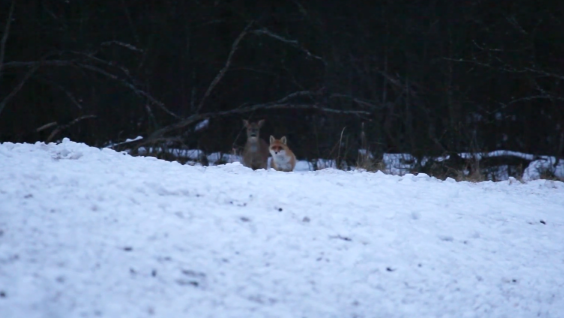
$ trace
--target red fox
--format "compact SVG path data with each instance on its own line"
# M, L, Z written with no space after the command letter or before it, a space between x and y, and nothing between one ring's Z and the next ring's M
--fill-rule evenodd
M264 123L264 118L255 123L249 123L247 120L243 120L244 126L246 127L247 135L247 142L246 142L243 154L243 165L250 168L254 170L259 169L267 169L268 158L269 156L268 144L264 140L259 137L259 133L260 129Z
M287 140L285 136L278 140L271 136L270 137L270 145L269 150L272 157L271 165L274 170L281 171L289 172L294 170L296 163L296 158L294 154L287 145Z

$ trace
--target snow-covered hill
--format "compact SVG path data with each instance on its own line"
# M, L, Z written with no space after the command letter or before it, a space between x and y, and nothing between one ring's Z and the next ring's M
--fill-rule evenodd
M250 170L237 163L213 167L194 167L148 158L132 157L106 149L101 150L65 140L62 144L0 144L0 318L59 317L286 317L290 318L421 317L564 317L564 183L540 180L523 184L513 179L498 183L443 182L423 175L390 176L379 173L345 172L332 169L289 173Z

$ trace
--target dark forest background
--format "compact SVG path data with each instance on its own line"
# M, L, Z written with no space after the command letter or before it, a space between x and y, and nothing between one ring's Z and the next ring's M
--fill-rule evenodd
M465 152L481 152L503 149L538 155L564 156L564 1L522 0L348 1L290 0L270 1L228 0L189 1L103 0L90 1L66 0L0 0L0 141L24 142L55 141L63 137L100 147L140 135L145 138L127 146L134 147L152 145L229 152L245 143L241 119L267 119L261 137L286 135L297 157L305 159L341 157L355 159L360 148L366 148L378 156L387 153L411 153L417 158ZM209 126L196 131L197 123L209 118Z

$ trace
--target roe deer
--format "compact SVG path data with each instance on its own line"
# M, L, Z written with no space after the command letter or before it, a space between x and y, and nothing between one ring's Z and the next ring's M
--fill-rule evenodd
M255 123L250 123L246 120L243 120L245 126L247 131L247 142L246 142L243 154L243 165L250 168L254 170L259 169L267 169L267 164L269 155L268 144L264 140L259 137L259 131L264 123L264 118Z
M289 172L294 170L296 163L296 158L294 154L287 145L287 140L285 136L278 140L271 136L270 137L270 143L269 150L272 157L271 165L274 170L281 171Z

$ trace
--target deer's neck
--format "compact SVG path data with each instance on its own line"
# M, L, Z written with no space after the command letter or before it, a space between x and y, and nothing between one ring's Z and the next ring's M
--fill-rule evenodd
M259 148L259 141L258 137L256 138L248 138L247 144L251 152L258 152Z

